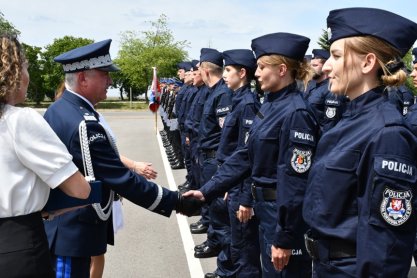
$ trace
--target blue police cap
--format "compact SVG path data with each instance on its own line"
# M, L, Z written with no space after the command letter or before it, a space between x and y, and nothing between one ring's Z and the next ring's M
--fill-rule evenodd
M186 70L186 68L189 62L185 61L181 62L177 64L177 69L182 69Z
M313 49L312 51L313 57L312 55L312 59L323 59L327 60L330 56L330 55L329 51L322 49Z
M269 34L256 38L252 40L251 48L255 53L257 59L262 56L275 54L285 56L297 60L302 61L308 47L310 40L309 38L295 34L287 33L281 33L275 33Z
M396 48L403 57L411 47L417 38L417 25L416 23L389 11L372 8L347 8L345 9L331 10L327 18L328 32L329 43L332 43L339 39L355 36L364 36L369 35L384 40Z
M200 61L198 60L193 60L191 61L192 69L195 70L193 71L198 70L198 66L196 65L198 65Z
M416 64L417 62L417 48L414 48L412 51L413 59L413 63Z
M221 67L223 67L223 58L221 53L215 49L209 48L203 48L201 49L200 58L200 63L203 62L210 62Z
M235 49L231 50L228 50L223 52L224 64L225 66L232 65L238 65L243 66L250 69L255 69L257 65L256 60L252 51L247 49Z
M167 78L166 80L166 84L170 85L173 84L174 84L174 80L171 78Z
M190 62L184 62L185 66L184 64L184 69L187 73L187 71L191 71L192 67L192 63Z
M109 39L94 43L84 46L73 49L58 56L54 58L54 62L55 61L62 64L65 73L77 72L85 70L94 69L111 72L121 70L114 65L110 56L109 50L112 39Z

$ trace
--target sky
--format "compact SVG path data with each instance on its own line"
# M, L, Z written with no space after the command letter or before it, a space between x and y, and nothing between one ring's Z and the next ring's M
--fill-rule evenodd
M156 21L162 13L168 17L168 27L172 32L176 41L188 40L190 47L186 48L190 59L199 59L200 48L207 47L215 48L221 51L238 48L245 48L250 49L251 40L265 34L277 32L288 32L308 36L311 40L307 54L311 54L312 48L319 48L317 42L326 27L326 18L330 10L349 7L370 7L379 8L391 11L417 22L417 5L415 0L339 0L335 1L321 0L213 0L179 0L175 1L165 0L73 0L69 1L51 0L0 0L0 10L4 15L5 19L12 23L21 32L20 40L26 44L42 47L52 43L55 38L60 38L66 35L88 38L97 41L109 38L113 40L110 52L113 58L117 56L120 41L121 33L127 31L142 31L150 29L149 21Z

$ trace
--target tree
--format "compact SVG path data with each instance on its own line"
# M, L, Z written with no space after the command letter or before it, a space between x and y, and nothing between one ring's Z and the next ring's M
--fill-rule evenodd
M323 29L323 33L319 39L317 43L318 43L318 44L321 48L329 51L330 49L330 47L328 35L328 31Z
M412 49L410 49L402 59L407 69L412 69L413 67L413 60ZM408 88L414 95L417 95L417 89L413 84L412 78L410 77L408 77L405 84Z
M41 53L42 62L44 71L43 77L44 81L44 87L46 96L51 99L54 99L56 89L59 85L64 79L64 73L61 65L53 60L57 56L72 49L93 43L94 41L90 39L82 38L78 38L70 36L64 36L63 38L55 39L53 43L45 47L45 51Z
M20 31L15 28L13 24L8 21L4 18L4 15L1 11L0 13L0 33L8 33L13 34L20 35Z
M146 92L147 88L151 82L152 76L152 66L157 67L159 76L174 76L176 73L176 64L187 57L187 53L184 49L190 44L186 41L175 41L171 31L167 28L167 17L163 13L158 20L150 22L151 26L151 30L143 31L139 33L132 31L127 31L121 34L121 45L116 62L121 69L120 77L114 80L114 82L128 91L128 87L133 87L135 96L140 92Z
M43 67L40 58L41 51L41 47L27 45L23 43L23 47L25 51L26 59L28 60L29 66L28 71L30 76L30 80L27 97L31 100L36 102L38 104L44 100L45 94L43 75Z

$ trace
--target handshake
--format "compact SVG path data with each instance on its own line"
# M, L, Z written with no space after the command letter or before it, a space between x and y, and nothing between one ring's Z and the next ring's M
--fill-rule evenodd
M180 192L176 192L178 193L178 198L175 207L176 212L188 216L188 217L192 216L196 216L200 214L200 212L201 208L204 203L204 201L193 196L183 196Z

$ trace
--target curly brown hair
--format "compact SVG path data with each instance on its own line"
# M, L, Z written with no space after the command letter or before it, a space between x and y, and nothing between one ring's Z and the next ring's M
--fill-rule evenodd
M16 35L12 34L0 34L0 117L1 117L3 110L4 105L6 104L10 95L17 93L20 87L22 67L23 64L26 60L22 47L18 40Z

